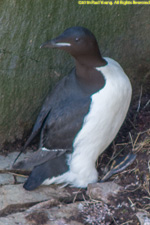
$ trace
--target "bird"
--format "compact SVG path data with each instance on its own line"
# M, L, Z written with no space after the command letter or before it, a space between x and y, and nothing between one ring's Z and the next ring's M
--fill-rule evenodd
M56 85L46 98L33 128L32 132L19 155L23 152L36 136L40 133L40 142L38 150L33 153L32 157L13 164L13 168L30 168L31 172L24 184L24 188L29 191L33 190L41 185L49 185L54 183L68 185L79 188L86 188L89 183L94 183L98 181L98 173L96 167L96 162L98 158L111 143L113 141L125 119L130 105L132 93L132 87L128 77L118 62L108 57L102 57L97 41L93 33L87 28L79 26L74 26L67 29L55 38L42 44L40 48L44 50L45 48L62 50L70 54L74 59L75 65L68 75L63 77Z

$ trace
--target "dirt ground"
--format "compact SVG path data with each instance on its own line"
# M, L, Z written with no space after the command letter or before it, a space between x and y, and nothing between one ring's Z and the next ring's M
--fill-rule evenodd
M113 180L118 184L124 187L124 191L120 192L116 197L111 197L110 203L106 204L100 201L95 201L86 196L86 190L81 190L83 196L82 203L84 203L84 207L82 209L78 220L84 224L88 224L95 225L99 224L112 225L136 225L140 224L137 218L136 214L139 210L145 212L150 212L150 95L141 93L137 98L132 101L130 109L125 122L116 138L107 150L100 156L98 161L97 166L99 173L99 178L100 180L109 169L113 160L126 155L133 150L133 153L137 155L136 160L130 166L120 173L115 175L109 179L109 181ZM4 149L5 149L4 154L11 150L20 149L22 142L17 142L12 145L7 144ZM37 144L33 144L31 148L36 150Z

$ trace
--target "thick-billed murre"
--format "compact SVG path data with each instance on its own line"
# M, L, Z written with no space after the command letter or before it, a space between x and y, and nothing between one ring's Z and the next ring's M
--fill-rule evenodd
M31 134L24 147L24 150L39 132L41 132L40 145L38 151L34 153L32 158L17 163L14 167L30 168L32 171L24 185L24 189L33 190L41 184L63 183L78 187L84 188L90 183L96 182L98 178L98 173L95 166L95 163L98 157L109 145L115 137L119 130L126 116L131 99L132 90L130 82L120 65L112 59L108 58L102 58L97 42L94 36L88 29L81 27L71 27L66 30L59 36L43 44L40 48L56 48L61 49L71 54L75 60L75 66L69 74L59 81L51 93L49 94L44 103L34 126Z

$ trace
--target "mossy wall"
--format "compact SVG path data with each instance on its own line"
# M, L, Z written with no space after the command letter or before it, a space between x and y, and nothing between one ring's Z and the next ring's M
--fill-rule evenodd
M0 0L0 146L6 142L12 142L23 137L23 134L28 132L31 128L35 120L44 99L48 92L60 78L68 73L74 64L72 58L65 53L58 50L39 49L40 45L47 40L53 38L59 34L65 29L71 26L84 26L90 29L94 33L98 40L102 55L112 57L120 63L130 78L133 86L134 94L139 94L139 86L143 85L148 91L150 75L150 6L127 6L115 5L111 6L97 5L78 5L77 0Z

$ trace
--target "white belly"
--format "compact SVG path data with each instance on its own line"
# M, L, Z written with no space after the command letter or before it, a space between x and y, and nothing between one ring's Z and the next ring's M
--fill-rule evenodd
M124 120L128 110L131 99L132 90L130 82L128 78L118 63L111 59L105 58L108 63L108 65L96 69L104 75L105 81L105 87L91 97L92 103L89 112L85 118L82 128L78 133L75 139L73 144L74 152L69 158L70 171L69 171L63 175L59 176L56 182L58 183L63 182L71 183L73 186L80 187L86 187L89 183L96 182L98 177L97 172L95 168L95 163L99 155L105 150L115 137L119 130Z

